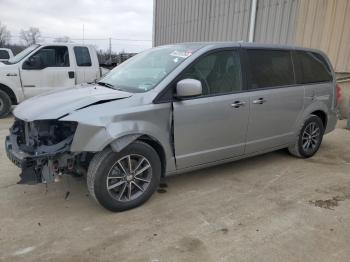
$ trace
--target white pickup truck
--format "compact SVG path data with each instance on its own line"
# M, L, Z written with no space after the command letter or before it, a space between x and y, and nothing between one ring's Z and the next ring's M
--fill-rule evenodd
M5 117L11 111L11 106L19 103L26 99L55 89L62 88L73 87L78 84L95 81L107 72L100 67L95 48L90 45L67 43L62 44L58 43L52 44L37 44L29 47L7 61L0 62L0 118Z
M9 59L13 57L13 54L11 49L5 48L0 48L0 62L8 61Z

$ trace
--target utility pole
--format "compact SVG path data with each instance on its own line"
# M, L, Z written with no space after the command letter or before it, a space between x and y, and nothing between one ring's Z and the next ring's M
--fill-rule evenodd
M112 48L111 37L109 37L109 57L111 64L112 62Z
M254 42L254 38L256 22L257 6L257 1L259 0L252 0L251 3L251 12L250 19L249 32L248 41L250 42Z

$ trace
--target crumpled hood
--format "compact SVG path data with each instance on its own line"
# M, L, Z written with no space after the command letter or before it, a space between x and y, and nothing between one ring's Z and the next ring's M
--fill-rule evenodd
M126 98L133 95L130 93L119 91L97 85L91 85L87 87L79 87L63 89L34 97L23 102L15 108L13 114L18 118L27 121L50 119L56 119L84 107L97 103L105 102Z

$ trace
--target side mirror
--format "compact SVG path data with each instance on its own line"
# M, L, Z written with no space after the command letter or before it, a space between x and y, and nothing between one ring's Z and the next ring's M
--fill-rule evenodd
M200 81L193 79L183 79L177 83L176 90L176 98L182 98L193 97L202 95L202 85Z

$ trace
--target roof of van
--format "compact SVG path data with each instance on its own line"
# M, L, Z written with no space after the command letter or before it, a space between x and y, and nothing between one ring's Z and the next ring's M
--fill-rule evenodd
M231 47L229 46L235 47L239 47L237 46L248 48L253 48L280 49L297 50L301 50L324 53L322 51L315 49L308 48L297 46L281 44L258 43L241 41L232 42L226 41L228 42L191 42L177 43L173 45L189 44L188 45L194 44L195 45L210 46L214 48L227 47ZM168 44L171 45L173 44Z

